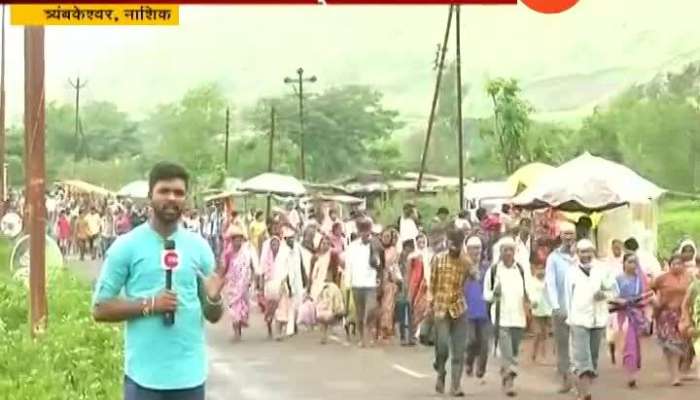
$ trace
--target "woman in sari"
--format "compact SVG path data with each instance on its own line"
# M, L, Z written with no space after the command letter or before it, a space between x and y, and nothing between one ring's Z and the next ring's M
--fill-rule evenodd
M318 234L314 241L316 250L309 261L310 269L310 277L309 294L314 301L316 301L326 281L332 281L333 277L333 273L329 270L331 258L331 250L330 242L328 238Z
M395 229L387 229L382 233L381 242L384 249L384 255L385 261L381 286L381 296L377 337L381 341L387 341L394 335L395 309L396 296L398 289L398 269L399 253L397 249L397 245L399 234Z
M416 238L416 250L410 257L410 264L408 281L409 297L411 306L412 320L412 332L419 332L419 327L428 315L429 309L428 296L430 268L433 252L428 246L427 236L422 233Z
M279 285L275 285L274 279L276 275L277 258L280 250L281 238L274 236L264 242L262 246L260 263L261 269L261 285L258 301L260 307L263 313L268 332L268 338L273 338L272 325L279 300Z
M243 327L248 327L250 304L250 288L254 272L257 268L257 257L251 245L245 241L245 233L236 225L231 225L227 235L227 244L223 253L223 259L225 271L225 283L224 294L227 301L227 308L232 321L232 326L234 333L234 340L241 340Z
M698 267L696 263L697 248L693 240L689 239L684 239L679 245L676 252L680 255L683 262L686 268L691 274L693 276L697 275L698 271Z
M626 253L622 259L623 273L616 276L616 298L612 300L613 306L611 310L616 322L615 347L622 352L622 365L628 377L628 384L629 388L635 388L638 373L641 368L641 338L648 330L649 321L645 317L644 311L645 303L652 293L648 291L648 285L645 275L639 265L637 256L631 253Z
M690 341L691 343L694 354L700 354L700 276L696 273L692 278L692 282L683 301L682 312L682 322L681 330ZM696 370L697 378L700 379L700 364Z
M321 344L326 344L328 337L329 328L344 314L344 308L342 294L338 286L334 283L335 273L331 268L332 256L330 239L319 234L315 240L316 244L316 251L311 261L310 283L308 292L314 303L317 318L317 322L321 327L322 337Z
M262 246L265 236L267 229L264 219L264 212L258 209L255 213L253 222L249 225L250 238L250 242L255 250L257 255L261 255Z
M690 355L688 341L681 331L682 304L692 279L685 269L682 259L679 254L674 254L669 261L669 271L655 279L651 288L656 293L655 306L655 317L658 340L666 359L672 386L681 386L681 381L680 369L687 364Z

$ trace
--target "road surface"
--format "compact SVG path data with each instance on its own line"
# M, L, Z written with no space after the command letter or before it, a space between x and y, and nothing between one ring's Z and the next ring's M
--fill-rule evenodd
M435 375L432 369L432 348L423 347L403 348L394 344L368 349L362 349L345 344L339 328L327 345L320 345L320 331L310 332L304 329L298 335L283 342L268 341L258 306L254 306L251 318L251 327L244 331L243 341L233 343L229 320L225 317L219 324L207 326L210 377L207 386L208 400L268 400L272 399L295 400L395 400L430 399L441 398L433 392ZM700 386L699 382L687 382L680 388L669 388L662 357L652 338L645 339L643 353L643 370L636 390L627 389L625 377L620 367L612 366L606 352L602 352L600 377L593 388L594 399L613 400L629 397L638 400L670 399L677 400L695 400ZM549 355L548 365L535 365L522 356L521 374L516 381L519 400L575 399L574 394L564 395L555 394L557 384L553 364L553 356ZM481 385L474 379L463 379L463 386L468 398L488 400L506 398L500 391L496 360L491 359L485 385ZM88 279L96 278L99 262L72 263L73 269ZM523 344L524 356L529 353L530 341Z

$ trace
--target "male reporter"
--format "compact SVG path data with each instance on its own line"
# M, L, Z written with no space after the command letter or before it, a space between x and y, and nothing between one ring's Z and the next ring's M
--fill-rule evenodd
M148 222L119 237L108 251L93 297L93 314L96 322L126 322L125 339L125 371L124 400L204 400L207 371L203 316L210 322L217 322L222 314L221 290L223 286L223 279L219 272L214 272L215 260L211 249L202 237L181 227L180 219L186 200L189 176L183 167L164 161L154 166L149 175L149 198L153 210ZM165 290L165 273L161 259L166 240L175 241L179 262L172 276L172 291ZM174 325L164 324L164 315L167 311L175 314Z

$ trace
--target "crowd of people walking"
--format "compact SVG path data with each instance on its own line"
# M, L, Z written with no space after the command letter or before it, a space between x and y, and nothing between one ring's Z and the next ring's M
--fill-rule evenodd
M236 214L222 224L220 242L212 241L225 269L228 310L235 340L241 340L256 305L260 308L270 338L281 341L300 332L304 326L320 326L322 343L327 343L329 332L336 327L344 331L347 343L356 342L359 347L386 345L396 338L401 346L415 346L418 342L435 347L436 392L446 392L447 363L450 359L450 394L462 397L462 375L484 381L490 352L496 347L500 364L500 381L505 394L515 397L524 337L532 335L531 361L544 358L551 335L561 382L558 392L565 393L575 390L580 399L592 399L591 388L597 378L601 350L605 344L612 361L625 370L628 386L635 389L642 364L642 338L655 335L667 362L670 385L679 386L690 373L700 320L700 302L695 243L685 238L668 260L650 259L633 237L612 240L610 257L598 257L591 224L585 218L571 222L552 217L542 218L504 207L501 213L476 212L473 219L465 211L452 217L446 208L440 208L435 219L424 225L414 206L408 204L394 226L379 227L367 212L355 210L346 220L339 219L337 210L306 216L291 202L285 210L276 210L266 222L262 211L255 212L250 224Z

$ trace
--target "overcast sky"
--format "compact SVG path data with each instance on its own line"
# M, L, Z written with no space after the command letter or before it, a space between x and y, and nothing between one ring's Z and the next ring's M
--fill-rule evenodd
M48 27L46 35L46 84L48 100L72 101L74 95L66 80L78 74L89 82L83 92L84 100L111 100L128 112L142 116L158 103L175 100L189 88L208 81L220 82L235 106L244 106L262 96L281 94L290 90L281 80L301 66L318 76L317 91L328 85L359 83L375 85L385 92L387 105L398 108L407 120L423 120L427 115L434 79L432 64L436 45L442 38L447 12L447 6L334 6L182 6L179 27ZM464 6L462 14L464 80L478 86L489 76L515 76L526 82L558 76L622 67L653 69L674 57L698 51L700 47L699 3L695 0L582 0L575 8L561 15L540 15L522 6ZM21 121L23 80L22 28L8 27L7 46L8 111L11 123ZM465 113L473 113L467 103Z

